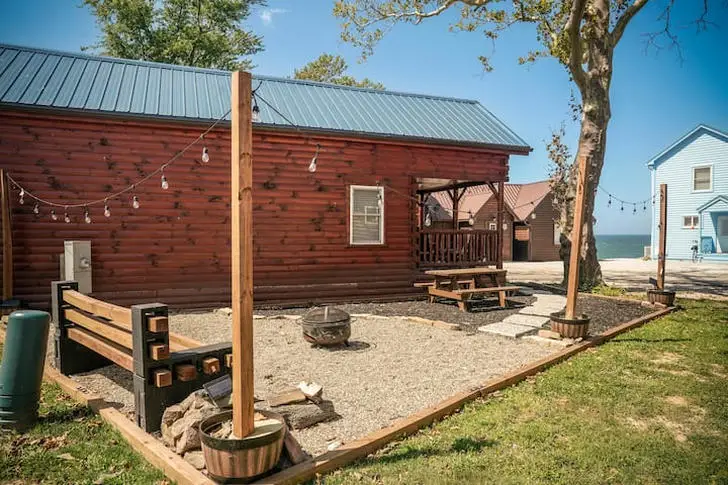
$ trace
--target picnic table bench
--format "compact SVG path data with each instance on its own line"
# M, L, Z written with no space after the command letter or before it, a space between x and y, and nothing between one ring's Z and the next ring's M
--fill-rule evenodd
M500 307L507 307L506 297L510 294L517 292L521 287L506 285L506 270L483 267L477 268L466 268L446 270L431 270L424 273L430 276L434 276L434 280L430 282L415 283L415 287L423 287L427 288L430 302L434 302L436 297L446 298L456 301L461 311L468 311L471 297L479 295L497 294Z

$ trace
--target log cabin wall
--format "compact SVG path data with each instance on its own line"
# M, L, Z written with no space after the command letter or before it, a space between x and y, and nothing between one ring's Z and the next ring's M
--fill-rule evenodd
M481 149L338 137L254 129L254 269L256 305L399 298L412 294L415 275L416 203L406 195L414 193L415 177L424 177L498 181L507 179L508 154ZM50 297L50 282L59 278L59 260L64 240L91 240L94 297L124 305L158 301L177 307L229 306L230 292L230 163L229 128L223 125L205 137L212 160L202 165L199 145L164 171L171 187L165 191L154 178L136 188L141 208L131 209L131 193L109 202L112 217L103 217L103 205L90 207L93 223L83 223L83 209L68 210L73 223L63 223L63 208L56 208L60 220L51 222L47 206L36 217L30 197L19 206L16 189L11 194L13 220L16 296L36 307L47 307ZM59 202L100 199L151 172L200 134L207 126L161 121L4 110L0 112L0 163L18 181L41 198ZM380 246L349 246L348 185L374 185L379 181L384 187L385 244ZM321 146L316 173L306 170L318 142Z

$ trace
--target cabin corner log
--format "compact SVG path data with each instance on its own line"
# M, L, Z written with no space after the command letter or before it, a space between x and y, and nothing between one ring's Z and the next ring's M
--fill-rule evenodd
M52 282L52 314L54 325L54 365L61 373L66 375L90 371L113 363L131 372L134 390L136 424L147 432L160 429L162 415L165 408L180 401L207 382L232 372L231 366L219 366L231 352L231 344L225 343L204 346L192 339L169 332L167 306L159 303L135 305L129 309L98 300L78 292L78 284L72 281Z

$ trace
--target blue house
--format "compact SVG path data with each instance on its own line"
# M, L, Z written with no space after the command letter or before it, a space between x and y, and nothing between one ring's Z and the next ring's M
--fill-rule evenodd
M723 131L703 125L699 125L648 162L648 167L652 172L652 194L658 202L660 184L667 184L668 192L666 258L671 259L690 259L692 255L691 246L697 243L702 259L728 262L728 132ZM651 235L652 257L657 258L659 234L659 203L654 203L653 208Z

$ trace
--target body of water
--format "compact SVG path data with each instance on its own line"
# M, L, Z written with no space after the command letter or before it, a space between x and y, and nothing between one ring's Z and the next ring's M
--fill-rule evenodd
M628 258L641 258L644 253L644 246L650 245L650 235L596 235L597 253L599 259Z

